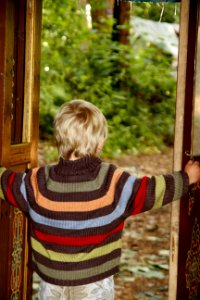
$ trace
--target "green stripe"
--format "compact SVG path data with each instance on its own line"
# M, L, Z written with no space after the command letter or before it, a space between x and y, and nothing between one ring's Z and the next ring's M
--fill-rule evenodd
M37 266L41 273L49 277L59 280L76 280L85 279L101 274L110 270L114 268L119 265L119 258L117 258L113 259L95 267L80 270L76 271L72 270L70 271L62 270L58 270L47 267L44 265L35 261L34 257L33 256L33 260Z
M166 185L165 181L164 176L160 175L161 176L155 176L156 187L155 188L155 202L153 208L158 208L162 207L163 200L166 189Z
M107 173L110 165L106 163L102 163L100 170L97 177L93 180L91 181L80 182L76 184L74 182L72 183L62 183L55 181L51 178L49 176L49 168L46 167L45 170L47 185L48 190L50 190L54 192L65 193L65 192L69 193L78 192L85 192L97 190L101 187L105 178L105 176Z
M55 261L64 262L79 262L88 260L102 256L107 254L111 252L116 249L120 249L121 247L121 239L111 243L95 249L88 253L85 252L83 253L70 254L62 253L46 249L45 248L41 243L33 238L31 238L31 243L33 250L34 250L42 255L47 258Z
M179 172L174 172L173 174L174 180L174 184L175 188L173 200L179 200L181 198L183 191L183 183L182 174Z
M5 200L4 194L2 189L2 185L0 184L0 199ZM4 172L5 172L6 168L2 167L0 167L0 181L1 183L1 177Z

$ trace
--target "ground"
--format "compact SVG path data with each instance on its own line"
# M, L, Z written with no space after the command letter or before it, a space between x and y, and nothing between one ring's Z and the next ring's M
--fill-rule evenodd
M161 209L145 213L128 219L126 223L123 239L123 246L121 262L121 271L115 278L115 283L116 289L115 296L115 300L161 300L168 299L168 273L169 249L170 227L170 218L171 208L169 204ZM169 149L164 153L122 157L115 162L121 166L138 175L153 175L164 174L172 170L172 164L173 150Z
M164 300L168 299L168 272L169 250L170 224L170 217L171 207L168 205L160 209L144 213L135 217L131 217L127 220L123 237L123 247L121 260L120 273L115 278L115 300ZM123 156L119 159L112 161L116 164L139 176L146 175L155 175L169 173L172 169L172 163L173 149L168 149L165 153L153 154ZM34 281L34 287L36 292L38 286L37 277Z

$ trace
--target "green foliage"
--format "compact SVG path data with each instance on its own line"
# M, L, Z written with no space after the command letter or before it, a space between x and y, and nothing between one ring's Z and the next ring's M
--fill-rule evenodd
M66 101L77 98L84 99L93 103L101 109L107 118L109 126L109 137L105 146L104 155L111 156L127 152L135 152L156 149L161 149L166 145L170 145L173 141L173 130L175 103L175 79L172 74L171 57L154 46L142 40L137 40L130 46L119 44L111 40L110 23L105 31L99 32L87 29L84 8L76 1L65 2L49 0L44 0L43 5L42 57L41 74L40 131L41 139L46 139L53 135L53 118L59 106Z

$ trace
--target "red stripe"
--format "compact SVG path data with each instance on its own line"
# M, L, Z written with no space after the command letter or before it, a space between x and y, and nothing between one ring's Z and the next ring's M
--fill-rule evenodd
M18 206L13 195L12 190L12 186L14 179L16 175L16 173L14 172L9 176L8 183L6 191L6 197L7 199L13 206L18 207Z
M134 202L134 206L132 214L133 215L139 214L142 210L144 203L146 194L147 178L148 177L143 177L142 180L141 184L138 191Z
M77 246L88 245L98 244L100 243L109 236L123 229L124 223L123 221L121 224L111 231L101 235L97 235L82 237L66 237L54 235L46 234L38 230L34 230L34 232L36 236L39 240L45 241L56 244L61 245Z

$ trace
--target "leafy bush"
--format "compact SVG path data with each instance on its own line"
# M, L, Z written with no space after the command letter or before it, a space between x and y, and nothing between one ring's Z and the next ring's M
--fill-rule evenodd
M175 104L175 95L176 83L172 71L172 58L161 50L141 39L136 41L130 46L120 44L111 40L110 23L107 31L99 32L92 30L88 30L83 9L76 1L72 3L61 3L60 1L44 0L43 17L42 47L41 82L40 127L41 139L49 139L53 132L53 118L59 106L64 102L75 98L84 99L93 103L101 109L108 120L109 130L109 137L105 146L104 155L111 156L127 152L135 152L156 149L161 149L166 145L170 145L173 141L173 128Z

